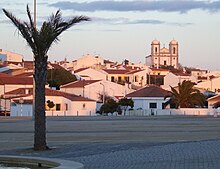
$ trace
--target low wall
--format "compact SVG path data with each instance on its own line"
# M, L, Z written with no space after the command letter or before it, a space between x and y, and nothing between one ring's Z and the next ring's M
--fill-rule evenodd
M197 116L204 115L213 115L217 113L218 115L218 110L214 109L196 108L183 108L179 109L154 109L136 110L132 110L126 111L125 115L128 116L142 116L159 115L193 115Z

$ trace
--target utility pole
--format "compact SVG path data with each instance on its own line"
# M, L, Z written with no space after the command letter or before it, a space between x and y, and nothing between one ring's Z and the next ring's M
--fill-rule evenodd
M32 110L33 114L32 112L32 118L34 121L35 117L35 81L34 77L35 71L35 57L33 54L33 102L32 106L33 104ZM36 0L34 0L34 27L36 30Z

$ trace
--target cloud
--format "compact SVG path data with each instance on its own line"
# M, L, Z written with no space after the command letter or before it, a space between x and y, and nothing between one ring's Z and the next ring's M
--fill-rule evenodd
M132 11L138 11L142 12L147 11L155 11L172 12L176 12L185 13L191 10L199 9L202 10L207 10L211 12L215 12L220 10L220 1L204 1L180 0L179 1L175 0L168 0L166 1L162 0L152 1L154 0L148 1L114 1L107 0L109 1L100 1L84 2L80 2L62 1L50 4L50 6L56 7L65 10L86 11L92 12L95 11L119 11L123 12Z
M123 25L127 24L134 25L138 24L147 25L158 25L162 24L178 26L182 27L187 26L193 25L193 23L189 23L173 22L168 22L160 20L148 19L143 19L133 20L126 18L103 18L97 17L93 17L91 18L93 22L90 23L96 23L98 22L99 24L103 24L120 25L118 24Z

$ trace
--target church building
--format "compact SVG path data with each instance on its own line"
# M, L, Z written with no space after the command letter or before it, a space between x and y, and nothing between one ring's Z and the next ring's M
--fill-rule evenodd
M160 42L156 39L152 41L151 46L151 55L147 56L146 59L146 63L147 65L152 67L159 68L162 66L173 66L174 68L178 68L178 59L179 55L178 48L178 43L177 41L173 39L169 44L169 49L164 47L162 48L161 49Z

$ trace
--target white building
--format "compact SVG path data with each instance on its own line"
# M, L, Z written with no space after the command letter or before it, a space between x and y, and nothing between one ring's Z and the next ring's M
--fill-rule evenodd
M88 98L98 101L103 101L101 100L100 99L100 94L102 95L109 96L114 98L123 97L132 90L126 87L128 86L125 86L108 81L104 80L83 80L79 81L71 82L71 83L60 86L60 90L64 92L71 93Z
M3 62L9 62L22 63L23 57L22 55L18 54L13 52L7 51L0 49L0 61Z
M187 81L195 82L195 83L197 82L197 78L188 74L182 73L177 73L169 72L164 78L164 85L162 86L161 87L166 90L172 90L169 88L171 87L169 86L174 87L178 86L178 83L182 83L184 80Z
M27 77L19 77L8 75L6 75L2 73L0 75L0 95L4 95L7 92L20 88L28 88L33 87L33 78Z
M46 88L45 97L46 97L46 101L45 105L46 109L46 116L92 116L96 115L96 102L97 101L86 98L72 94L67 93ZM21 89L14 90L6 93L5 96L8 97L13 97L12 101L11 110L11 116L32 116L32 107L33 89L31 88L19 88ZM54 103L54 107L50 109L47 105L47 100Z
M82 68L92 67L97 68L103 65L104 65L104 60L98 55L94 56L89 54L85 55L84 55L80 58L79 59L74 61L73 64L73 70L76 70Z
M75 74L78 78L79 76L79 79L90 80L106 80L107 74L105 72L93 69L94 68L82 68L78 69L74 71L74 76Z
M134 102L134 109L141 109L145 110L150 109L154 110L159 109L164 109L164 103L168 100L164 100L165 95L166 96L169 96L170 94L169 92L157 86L153 85L149 85L147 86L142 88L138 90L133 92L126 95L127 98L132 98L132 99Z
M194 86L200 88L207 90L214 91L212 92L220 93L220 77L215 78L211 79L210 79L206 81L201 82Z
M172 40L169 44L169 49L164 47L162 49L158 40L153 40L151 44L151 55L147 56L146 59L146 64L149 66L158 68L162 65L163 66L173 66L174 68L178 68L179 52L179 46L177 41L176 40Z

